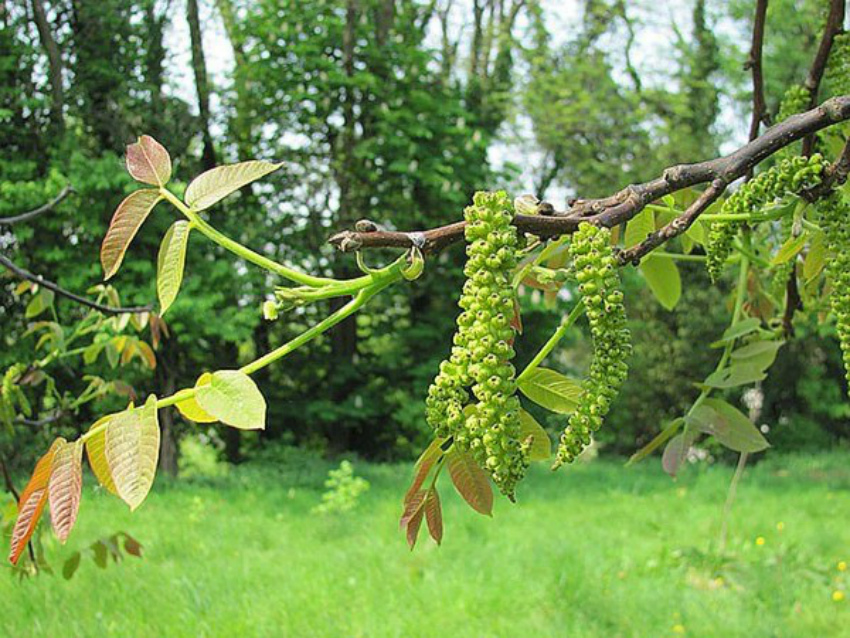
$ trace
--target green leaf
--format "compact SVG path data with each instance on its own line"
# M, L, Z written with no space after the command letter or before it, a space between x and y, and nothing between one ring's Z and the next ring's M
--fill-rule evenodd
M760 327L761 323L758 318L753 317L738 322L729 327L722 336L721 339L711 344L712 347L721 347L730 341L734 340L756 331Z
M544 408L560 414L570 414L575 410L582 392L581 383L552 370L544 368L536 368L533 372L519 382L519 390L528 398Z
M632 455L629 459L626 465L630 465L639 462L651 454L674 435L684 422L683 418L679 417L670 422L666 427L647 444Z
M119 497L129 505L131 510L137 509L145 499L150 490L154 480L159 455L160 437L155 396L150 395L143 407L129 409L112 416L105 429L104 449L110 475Z
M254 382L249 376L239 370L224 370L213 373L207 385L197 385L195 397L200 408L223 423L239 429L265 429L266 405L265 400Z
M217 418L209 414L200 407L195 397L191 397L178 402L176 406L181 415L193 422L200 423L210 423L218 421ZM197 388L203 385L208 385L212 376L210 373L204 373L197 379L195 387Z
M771 266L777 266L785 263L797 256L805 245L808 238L808 234L805 231L798 236L792 236L787 239L774 256L771 262Z
M492 514L493 498L493 492L487 475L475 462L469 453L461 451L454 445L446 454L446 460L451 479L456 489L463 499L474 509L480 513L488 516Z
M631 247L638 244L647 238L648 235L656 230L654 216L652 212L645 209L628 222L624 238L625 247Z
M90 545L94 553L94 560L97 566L102 569L106 568L108 563L109 551L106 545L103 541L98 541Z
M532 442L529 452L529 460L534 461L543 461L548 460L551 456L551 442L547 433L539 423L535 420L533 416L523 409L520 410L519 416L520 422L521 441L531 436Z
M672 310L677 304L681 296L682 288L680 273L673 259L668 257L662 257L650 255L640 263L640 268L649 286L659 303L667 310Z
M172 169L171 160L169 154L165 148L153 138L147 135L141 135L136 143L127 146L126 153L126 166L128 171L133 178L141 182L156 186L163 186L170 180Z
M62 571L63 579L69 580L73 577L79 566L81 561L81 552L76 551L64 562Z
M30 319L34 318L41 314L52 306L55 297L53 291L44 288L40 288L27 305L25 312L25 318Z
M824 232L814 232L812 238L803 266L803 276L806 281L810 281L816 278L822 271L825 266L828 252L825 236Z
M193 180L188 187L185 194L185 202L196 211L204 210L240 188L280 168L283 164L257 160L252 160L235 164L218 167L205 172Z
M779 349L784 345L784 341L772 340L766 341L756 341L741 347L735 350L731 353L731 359L738 363L755 367L761 370L766 370L772 365L776 358Z
M696 243L704 246L706 242L706 236L705 227L702 221L696 219L692 224L685 232L686 235Z
M709 387L721 389L725 389L748 384L763 380L766 376L764 370L757 366L745 364L735 364L714 372L705 379L704 384Z
M719 399L706 399L703 403L696 407L687 417L688 424L700 431L715 437L720 443L730 449L740 452L755 452L768 448L769 444L756 427L744 414L728 403Z
M675 436L669 440L662 456L662 466L665 472L674 478L676 476L682 464L685 460L694 440L694 436L689 432L683 432Z
M159 192L154 189L142 189L132 193L120 203L113 216L106 234L102 243L100 256L104 274L104 279L108 280L117 272L122 262L127 249L143 223L152 210L161 199Z
M164 237L160 247L157 268L157 290L161 308L160 315L164 315L177 296L183 277L188 239L191 229L188 221L182 220L174 223L169 229Z

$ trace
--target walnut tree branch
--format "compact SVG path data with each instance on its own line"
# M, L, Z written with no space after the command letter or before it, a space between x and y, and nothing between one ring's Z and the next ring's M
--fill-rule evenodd
M845 0L830 0L830 8L825 27L815 56L804 83L805 88L809 94L809 109L817 103L819 88L826 69L832 47L836 36L842 32L845 13ZM803 154L808 156L813 152L815 140L813 132L804 138L803 145Z
M34 274L18 266L4 255L0 253L0 264L18 277L36 283L53 292L74 302L93 309L105 314L121 314L150 312L151 306L127 307L115 307L96 302L67 290L39 275Z
M753 88L753 106L749 136L750 142L758 137L760 129L762 123L769 125L770 121L765 99L762 65L762 56L768 0L757 0L756 12L754 22L751 47L745 68L749 68L751 72ZM754 173L751 168L747 175L747 179L751 179Z
M62 202L66 197L75 192L70 184L64 187L56 197L52 200L35 209L16 215L8 217L0 218L0 225L10 225L22 222L27 221L52 210Z
M684 232L723 192L728 186L762 161L792 143L834 124L850 119L850 95L831 98L813 109L790 117L768 129L760 136L729 155L693 164L678 165L666 169L660 177L642 184L631 185L608 197L588 200L574 200L567 211L544 209L537 215L515 215L513 223L520 231L544 238L556 237L574 232L581 221L591 221L604 227L613 227L632 219L649 204L668 194L700 184L710 184L700 197L680 216L636 246L620 254L622 264L638 260L666 241ZM424 253L435 253L462 239L465 223L461 221L445 226L414 232L384 230L368 222L360 229L342 231L331 237L328 241L343 252L379 247L400 248L419 247Z

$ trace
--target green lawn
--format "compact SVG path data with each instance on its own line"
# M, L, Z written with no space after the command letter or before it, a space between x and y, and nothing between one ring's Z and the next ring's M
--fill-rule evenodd
M423 536L412 554L398 530L399 501L411 467L354 465L373 484L353 513L331 516L310 513L322 491L320 473L243 467L217 482L159 482L146 503L132 516L116 498L90 489L85 493L79 522L66 548L48 540L48 553L56 560L112 531L127 529L144 544L145 556L100 570L86 558L72 581L49 575L21 582L0 577L0 616L5 635L14 636L584 636L837 636L850 634L850 570L838 571L838 561L850 561L850 453L811 458L772 459L748 471L740 487L725 556L715 551L722 505L731 472L730 467L689 468L677 483L662 475L656 459L629 470L612 461L600 461L554 473L538 467L521 489L519 505L498 499L493 520L475 514L443 483L446 531L442 549ZM832 600L838 590L848 592L845 601Z

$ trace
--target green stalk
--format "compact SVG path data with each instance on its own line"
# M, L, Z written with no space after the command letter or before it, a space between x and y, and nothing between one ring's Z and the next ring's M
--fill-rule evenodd
M584 305L579 301L569 314L562 319L561 323L549 339L517 378L517 383L520 383L530 375L554 349L572 325L584 312Z
M166 188L160 187L160 194L174 206L203 234L210 240L249 262L297 283L310 286L323 286L340 282L336 279L312 276L290 268L276 262L246 247L225 235L200 218L198 214L186 205Z

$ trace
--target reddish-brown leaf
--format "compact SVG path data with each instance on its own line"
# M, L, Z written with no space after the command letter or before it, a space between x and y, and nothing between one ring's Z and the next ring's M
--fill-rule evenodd
M443 439L435 439L431 443L420 456L415 465L415 472L413 480L404 498L405 505L410 499L421 487L428 475L430 471L443 454L441 447Z
M410 520L407 525L406 535L409 546L412 551L415 546L421 525L424 513L424 508L419 508L415 515Z
M471 507L480 513L491 516L493 503L493 492L487 475L475 462L470 454L459 450L453 446L446 455L446 459L450 475L453 483L458 492Z
M9 559L12 564L16 564L30 539L35 529L47 501L49 481L56 449L60 439L56 439L48 452L39 459L31 477L20 497L18 505L18 516L13 529L11 538Z
M69 443L60 438L56 449L51 473L48 486L48 498L50 506L50 514L54 532L62 543L66 541L76 521L80 502L82 482L82 470L81 466L83 445L80 441Z
M406 527L415 516L421 512L424 506L427 494L427 490L418 490L405 502L404 509L400 521L400 527L402 528Z
M141 182L156 186L163 186L169 181L172 170L171 160L169 154L165 148L153 138L147 135L141 135L136 143L128 145L126 151L126 166L128 171L133 178Z
M120 203L113 216L106 234L102 243L100 256L105 280L110 279L118 270L122 262L127 249L144 221L160 199L160 193L154 189L141 189L130 194Z
M425 501L424 511L429 531L432 538L440 545L443 537L443 524L440 499L436 489L432 487L428 491Z

